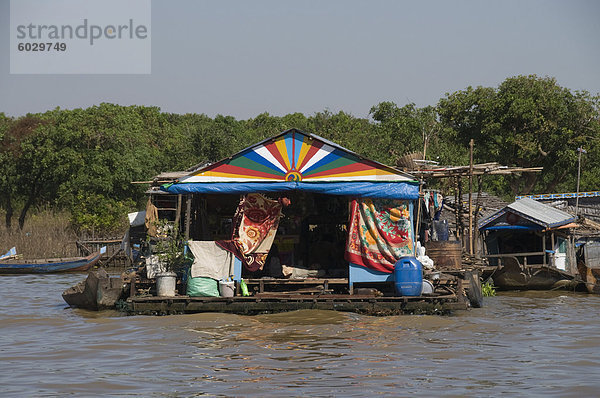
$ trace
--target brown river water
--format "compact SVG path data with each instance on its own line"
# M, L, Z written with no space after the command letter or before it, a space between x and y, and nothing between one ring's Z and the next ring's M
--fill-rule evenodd
M600 396L600 296L563 292L532 292L504 293L484 300L484 307L450 316L414 316L374 317L324 311L308 311L256 316L209 314L163 316L124 316L112 311L96 313L68 308L61 298L61 291L86 277L82 274L34 276L0 276L0 397L125 396L166 397L219 396L456 396L530 396L585 397Z

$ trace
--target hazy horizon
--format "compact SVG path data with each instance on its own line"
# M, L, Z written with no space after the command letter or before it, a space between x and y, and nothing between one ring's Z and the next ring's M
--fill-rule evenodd
M343 111L358 117L367 117L371 107L383 101L391 101L401 106L412 102L419 106L434 105L446 94L472 86L496 87L508 77L533 74L556 78L559 85L574 90L586 90L593 94L600 93L600 47L596 42L600 34L600 1L509 1L497 2L465 0L461 1L313 1L164 1L154 0L152 4L152 73L147 75L10 75L8 56L0 64L0 112L13 116L47 111L59 107L63 109L84 108L105 102L123 105L157 106L164 112L232 115L238 119L251 118L264 112L277 116L298 112L309 115L326 110L333 112ZM0 24L4 37L9 38L9 0L0 0ZM9 39L0 42L0 51L8 55Z

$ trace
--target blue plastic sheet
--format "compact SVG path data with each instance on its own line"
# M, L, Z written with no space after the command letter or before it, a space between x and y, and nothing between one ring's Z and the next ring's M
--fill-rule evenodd
M481 231L485 231L506 230L541 230L544 228L541 226L533 225L529 226L525 225L494 225L492 226L480 228Z

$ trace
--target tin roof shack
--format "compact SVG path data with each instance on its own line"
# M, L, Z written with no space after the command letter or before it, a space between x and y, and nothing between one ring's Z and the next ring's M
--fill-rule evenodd
M318 136L291 129L249 147L223 160L193 170L160 187L162 193L154 192L151 199L157 206L158 218L165 217L182 232L195 259L191 269L191 278L232 279L236 282L236 300L248 300L239 296L242 277L248 286L252 297L260 298L253 306L264 312L267 298L277 301L273 309L325 308L365 312L365 305L370 308L369 313L401 313L415 300L427 300L433 310L444 303L466 308L464 292L457 277L449 276L436 281L429 298L419 297L412 299L395 297L393 267L400 256L415 256L416 245L414 227L415 202L419 197L419 184L412 175L365 158ZM199 297L174 312L223 311L227 309L219 304L214 305ZM129 300L131 313L145 313L144 308L158 308L147 299L134 297ZM299 305L286 304L292 295ZM387 304L381 304L384 295Z
M494 283L498 288L511 290L530 289L550 289L562 286L573 287L576 282L577 271L573 230L576 218L567 213L529 198L524 198L510 204L480 222L478 226L485 244L486 255L491 264L498 267L492 276Z

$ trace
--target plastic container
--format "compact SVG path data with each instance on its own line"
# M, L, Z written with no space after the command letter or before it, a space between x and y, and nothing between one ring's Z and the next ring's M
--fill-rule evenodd
M422 264L414 257L401 257L394 266L394 276L396 292L400 296L420 296L423 288Z
M172 272L163 272L156 274L156 284L157 296L171 297L176 295L176 273Z
M235 286L233 281L227 282L223 281L219 281L219 286L220 296L223 297L233 297L234 295Z

